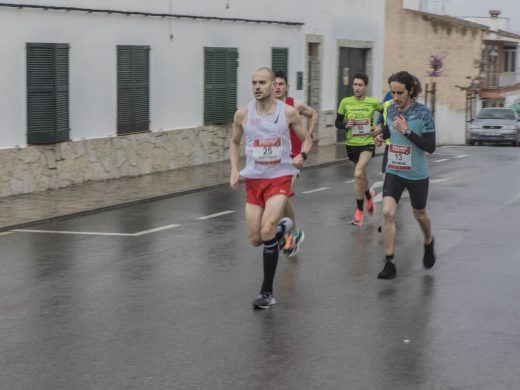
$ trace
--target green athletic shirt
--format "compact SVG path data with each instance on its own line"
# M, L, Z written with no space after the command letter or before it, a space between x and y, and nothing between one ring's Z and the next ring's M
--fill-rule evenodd
M338 114L343 116L346 123L349 119L353 119L356 123L355 125L347 129L346 135L345 144L349 146L359 146L374 145L374 137L367 133L374 128L374 113L383 111L383 105L379 100L371 97L365 97L362 101L353 96L342 98L338 108Z

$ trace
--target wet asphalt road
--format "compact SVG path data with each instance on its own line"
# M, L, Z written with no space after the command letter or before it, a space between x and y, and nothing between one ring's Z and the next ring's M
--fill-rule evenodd
M280 258L274 289L278 302L270 311L252 311L251 303L260 286L262 275L261 249L248 245L243 210L243 187L235 193L225 187L126 208L39 225L0 236L0 389L18 390L155 389L284 389L515 390L520 388L520 252L520 147L452 147L439 149L430 159L432 181L428 206L436 239L437 264L429 272L422 268L422 237L407 198L401 201L397 217L397 279L389 282L375 279L384 259L378 217L367 218L362 229L348 225L354 209L352 170L347 163L304 171L296 186L295 209L307 236L298 259ZM370 182L379 181L379 156L370 165Z

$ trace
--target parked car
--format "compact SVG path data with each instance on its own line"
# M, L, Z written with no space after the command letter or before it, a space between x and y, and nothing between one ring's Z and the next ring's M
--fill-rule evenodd
M517 103L517 104L509 106L509 108L515 109L518 115L520 116L520 103Z
M483 108L476 118L470 123L469 140L470 145L486 142L499 143L510 143L516 146L520 144L520 118L515 109L511 108Z

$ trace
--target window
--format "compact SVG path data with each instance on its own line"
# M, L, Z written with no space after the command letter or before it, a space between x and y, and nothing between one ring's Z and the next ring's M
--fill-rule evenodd
M272 65L271 67L274 72L280 71L284 72L287 80L289 83L288 66L288 48L272 48Z
M303 73L304 72L300 71L296 73L297 79L296 91L297 90L303 90Z
M516 47L507 46L505 47L504 48L504 62L503 71L506 72L516 72Z
M27 144L52 144L68 140L70 131L69 126L69 44L40 43L26 43L27 75Z
M149 54L150 48L147 46L117 46L117 129L118 135L136 132L149 131L150 124L149 113L150 94L149 87Z
M236 48L220 48L206 47L204 53L204 125L213 125L226 124L232 122L236 110L237 100L237 80L238 52Z

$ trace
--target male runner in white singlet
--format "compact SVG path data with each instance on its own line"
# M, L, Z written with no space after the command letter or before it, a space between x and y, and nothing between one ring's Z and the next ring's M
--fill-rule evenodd
M293 195L291 188L292 178L303 165L312 146L312 140L304 128L297 110L276 99L273 93L275 78L271 68L259 68L252 76L252 87L255 100L237 110L234 118L233 129L230 145L230 160L231 164L230 185L233 189L238 188L240 176L245 178L246 194L246 205L245 212L249 239L252 245L257 246L263 245L263 261L264 279L259 293L253 303L254 308L265 309L276 303L273 293L273 282L278 261L279 249L283 244L284 234L292 229L292 220L286 217L282 219L288 198ZM301 153L291 159L290 127L303 141ZM240 172L238 168L240 152L240 143L244 133L246 137L246 167Z

